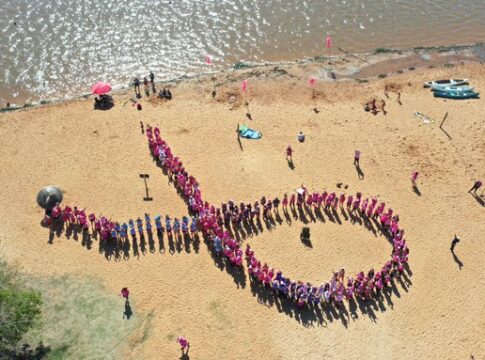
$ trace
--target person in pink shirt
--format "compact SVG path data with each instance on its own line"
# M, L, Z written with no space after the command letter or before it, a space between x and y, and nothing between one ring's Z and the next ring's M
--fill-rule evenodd
M285 193L282 200L282 207L284 211L287 211L288 203L288 197L287 193Z
M417 182L418 176L419 175L418 170L417 172L416 170L412 172L411 177L412 184L415 188L417 186Z
M286 157L289 162L292 162L292 156L293 150L290 145L289 145L286 150Z
M290 208L293 209L295 208L295 205L296 197L294 193L292 193L290 197L290 202L289 200Z
M181 336L180 335L177 339L177 342L181 347L182 352L186 351L187 354L188 352L190 347L190 343L189 342L185 337Z

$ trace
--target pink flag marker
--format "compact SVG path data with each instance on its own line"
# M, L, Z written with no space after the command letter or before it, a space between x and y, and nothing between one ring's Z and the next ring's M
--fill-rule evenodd
M208 65L212 65L213 64L212 59L209 55L206 55L205 59L205 63Z
M248 80L246 79L242 81L242 83L241 87L243 92L246 92L247 90L248 84Z
M326 46L329 50L332 46L332 39L330 35L327 35L326 40Z
M308 83L311 87L315 86L317 81L315 77L314 78L313 76L309 78Z

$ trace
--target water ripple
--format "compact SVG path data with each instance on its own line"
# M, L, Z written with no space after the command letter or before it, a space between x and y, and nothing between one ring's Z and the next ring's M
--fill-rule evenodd
M388 46L403 47L481 41L485 40L485 0L463 0L459 1L439 0L342 0L338 1L298 0L127 0L3 0L0 18L0 101L15 101L17 97L39 99L88 91L90 83L100 80L110 81L116 86L126 85L134 75L143 76L153 70L159 79L170 79L186 74L209 70L203 59L209 53L214 60L213 71L238 61L264 61L291 60L323 53L324 39L326 32L333 34L334 42L345 49L359 51Z

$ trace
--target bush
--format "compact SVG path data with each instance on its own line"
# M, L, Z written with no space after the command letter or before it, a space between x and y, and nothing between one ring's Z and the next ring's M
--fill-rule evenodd
M27 354L30 347L27 343L20 349L19 342L27 331L32 328L38 319L41 313L40 309L42 302L40 293L23 288L16 271L10 267L4 259L0 257L0 359L11 359L20 358L22 353ZM29 359L28 355L21 358Z

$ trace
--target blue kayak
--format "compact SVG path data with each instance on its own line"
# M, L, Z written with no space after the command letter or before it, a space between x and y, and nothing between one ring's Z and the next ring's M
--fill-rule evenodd
M433 91L435 97L447 98L450 99L466 99L479 98L479 93L469 90L464 91L450 90L444 91L437 90Z

